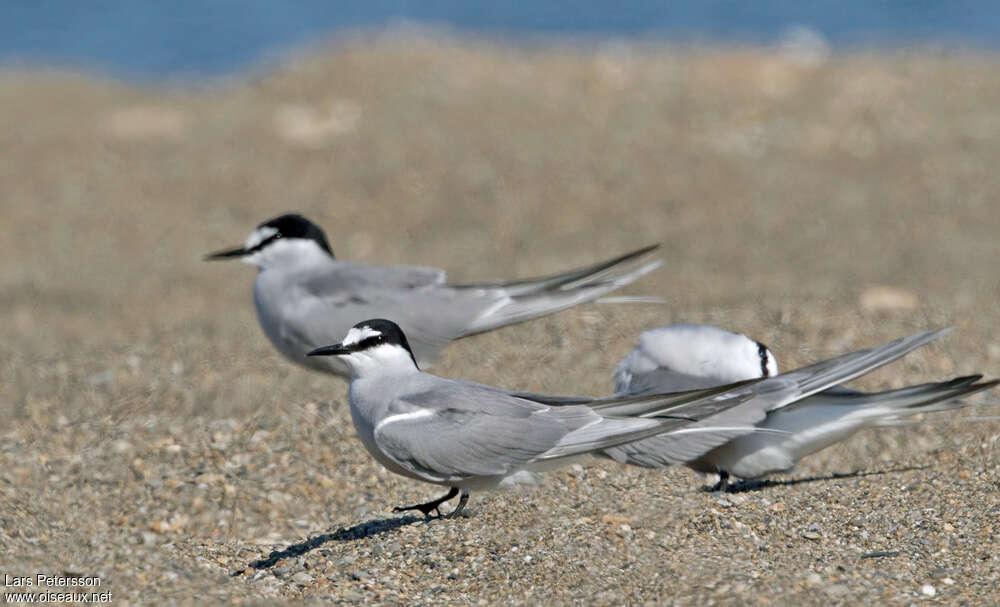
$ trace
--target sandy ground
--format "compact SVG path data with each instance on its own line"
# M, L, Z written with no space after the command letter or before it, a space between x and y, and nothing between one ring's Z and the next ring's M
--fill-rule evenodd
M431 522L390 514L391 506L429 498L439 490L389 474L371 461L352 434L344 382L294 368L273 351L257 327L249 293L254 271L246 266L202 263L200 254L242 241L256 223L286 210L299 209L325 226L337 255L353 259L441 266L457 281L555 272L653 242L663 243L664 268L625 292L663 296L664 305L594 305L457 343L434 371L444 375L552 393L607 393L611 368L645 328L676 322L710 322L751 334L771 346L787 368L929 328L956 327L946 339L858 382L865 389L885 388L976 372L1000 375L1000 170L1000 63L993 57L922 52L821 57L770 50L665 48L619 45L521 48L406 32L336 45L232 80L153 88L67 74L6 71L0 79L0 574L97 576L116 604L271 604L276 598L388 604L907 604L996 604L1000 599L1000 421L966 419L1000 414L996 407L933 418L921 426L860 434L756 490L725 496L704 493L704 480L686 469L640 470L599 462L554 473L536 490L473 495L471 518Z

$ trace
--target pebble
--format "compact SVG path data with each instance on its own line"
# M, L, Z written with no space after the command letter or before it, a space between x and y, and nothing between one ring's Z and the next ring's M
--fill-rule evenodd
M363 570L359 570L351 573L350 575L351 579L358 581L362 581L370 579L372 577L369 571Z
M842 596L850 592L850 588L846 584L838 583L827 586L823 589L826 594L832 597Z
M305 585L313 582L314 578L309 574L305 572L298 572L292 576L291 580L295 583L302 585Z
M291 565L282 565L284 566L275 567L272 571L275 576L280 577L287 575L292 569Z

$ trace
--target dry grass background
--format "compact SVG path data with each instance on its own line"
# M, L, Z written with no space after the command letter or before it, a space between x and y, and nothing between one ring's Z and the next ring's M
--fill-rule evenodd
M858 437L805 462L791 478L925 466L918 470L772 487L724 499L697 491L702 481L686 470L622 470L606 463L548 476L551 485L530 493L474 495L475 517L455 522L387 524L387 507L428 497L434 490L380 471L354 439L345 404L346 383L293 368L273 351L255 324L247 266L201 263L201 253L242 241L256 223L287 210L300 210L325 227L337 254L349 259L442 266L455 281L540 274L586 263L652 242L663 243L664 268L626 291L665 297L665 305L590 306L462 342L450 349L436 373L556 393L605 393L611 368L644 329L674 322L710 322L753 335L771 346L786 368L928 328L955 326L952 336L860 382L866 388L884 388L973 372L1000 375L1000 204L1000 63L992 56L913 52L804 57L774 49L682 49L628 44L516 47L431 33L400 32L343 42L231 80L153 88L55 72L0 73L0 420L0 572L98 572L116 594L115 604L249 602L295 597L392 604L577 602L586 604L752 602L997 602L1000 574L999 422L937 423ZM229 574L309 537L312 549L234 578ZM901 551L893 558L859 559L874 550ZM879 300L877 286L903 291Z

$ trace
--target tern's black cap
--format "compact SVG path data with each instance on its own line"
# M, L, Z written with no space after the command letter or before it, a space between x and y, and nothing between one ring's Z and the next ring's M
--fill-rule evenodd
M275 238L293 238L310 239L314 241L332 257L334 255L325 234L321 228L300 214L296 213L289 213L271 219L259 225L258 228L269 227L277 230Z

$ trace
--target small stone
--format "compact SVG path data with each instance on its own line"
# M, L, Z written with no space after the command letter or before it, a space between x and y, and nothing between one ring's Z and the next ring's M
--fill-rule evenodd
M812 571L806 578L806 585L812 587L818 586L823 582L822 577L817 573Z
M849 587L845 584L832 584L824 589L825 593L830 596L843 596L849 592Z
M352 591L346 593L342 595L345 600L352 603L359 603L363 600L363 596L357 592Z
M820 533L813 531L804 531L801 536L812 541L817 541L823 538Z
M305 572L299 572L292 576L291 580L296 584L305 585L313 582L313 577Z
M617 531L617 535L622 538L629 539L633 536L633 532L631 526L627 524L620 524Z
M195 477L195 482L198 484L203 484L207 485L218 484L224 482L225 478L222 474L214 473L205 473L199 475Z
M937 592L934 586L928 584L921 587L921 593L926 596L931 597L935 596Z
M363 581L371 578L371 574L365 570L357 570L359 571L351 572L350 577L354 580L359 581Z
M284 565L273 569L273 574L278 577L282 577L288 574L291 570L291 565Z

